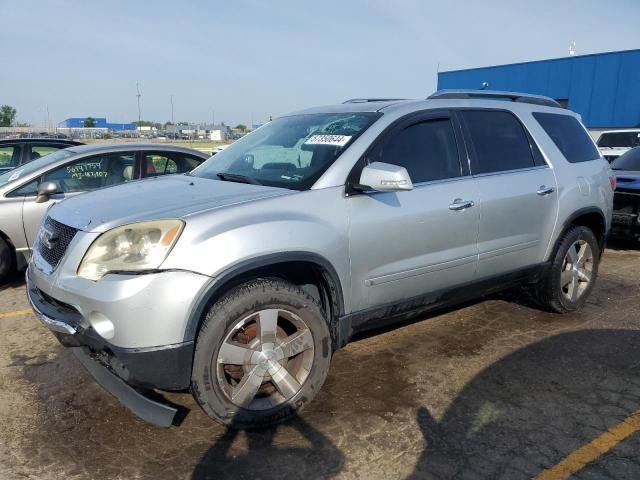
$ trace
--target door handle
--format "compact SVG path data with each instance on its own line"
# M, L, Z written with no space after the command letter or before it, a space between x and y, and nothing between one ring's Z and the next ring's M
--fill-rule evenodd
M472 207L476 204L472 201L468 201L460 199L455 199L453 203L449 205L449 210L456 211L461 211Z
M543 196L548 195L554 192L554 188L552 187L548 187L544 185L541 185L539 189L536 191L537 195Z

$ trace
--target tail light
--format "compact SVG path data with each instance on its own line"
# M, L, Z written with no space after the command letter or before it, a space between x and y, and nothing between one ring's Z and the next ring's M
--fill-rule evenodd
M609 177L609 181L612 192L616 190L617 183L615 175L610 174Z

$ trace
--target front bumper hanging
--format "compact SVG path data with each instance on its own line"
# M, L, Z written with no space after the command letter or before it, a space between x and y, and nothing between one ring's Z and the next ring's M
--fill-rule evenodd
M160 427L168 427L175 423L178 408L150 397L161 397L153 392L153 388L180 389L188 387L190 376L193 347L193 342L149 350L119 348L109 344L90 328L82 328L82 315L72 307L58 302L47 296L34 285L27 270L26 278L27 296L34 313L45 326L51 330L63 346L68 347L75 355L100 386L116 398L126 407L143 420Z

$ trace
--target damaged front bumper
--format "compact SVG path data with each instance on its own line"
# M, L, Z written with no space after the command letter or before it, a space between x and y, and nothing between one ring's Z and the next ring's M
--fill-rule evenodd
M100 386L110 393L135 414L146 421L160 427L169 427L177 421L179 411L176 406L157 400L159 396L153 389L174 390L185 389L189 387L194 344L190 342L159 347L138 349L117 347L108 343L90 327L83 327L83 318L77 310L50 297L36 287L31 280L28 268L26 275L27 296L32 309L41 322L51 330L63 346L70 348Z

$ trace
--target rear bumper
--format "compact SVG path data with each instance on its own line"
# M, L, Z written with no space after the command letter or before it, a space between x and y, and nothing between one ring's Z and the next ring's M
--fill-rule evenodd
M614 201L611 230L610 235L617 237L636 237L640 236L640 190L636 191L619 187L614 196Z

